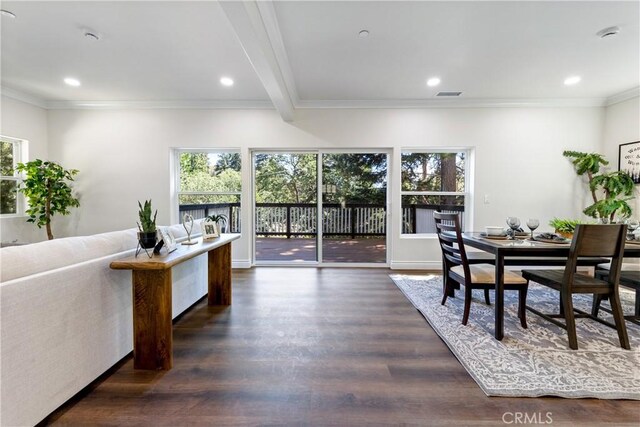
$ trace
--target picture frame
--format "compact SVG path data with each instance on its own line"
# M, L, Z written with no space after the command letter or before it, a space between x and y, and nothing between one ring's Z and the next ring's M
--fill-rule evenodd
M625 171L629 174L636 185L640 184L640 141L630 142L631 143L620 144L619 149L619 159L618 170Z
M174 236L171 232L168 227L159 227L159 232L165 247L167 248L167 253L170 253L177 249L178 245Z
M217 238L220 236L216 222L208 221L204 221L202 224L202 230L203 240L205 240Z

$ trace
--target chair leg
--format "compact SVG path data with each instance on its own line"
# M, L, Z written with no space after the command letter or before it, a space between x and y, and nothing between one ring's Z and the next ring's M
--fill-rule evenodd
M564 316L565 312L565 308L564 306L562 293L560 293L559 298L559 315L562 317L566 317Z
M618 293L614 291L615 292L610 295L609 299L614 319L620 342L621 347L628 350L630 349L630 346L626 328L625 319L624 319L621 305Z
M466 325L468 321L472 296L472 292L470 287L469 286L465 286L465 292L464 309L462 323L464 325Z
M518 316L520 318L521 326L526 329L527 328L526 317L526 300L528 289L528 282L523 288L519 290Z
M491 304L490 300L489 289L487 288L484 289L484 294L485 302L488 306L489 305Z
M576 350L578 349L576 330L572 299L571 295L562 295L562 299L567 332L568 334L569 345L571 349Z
M592 316L597 317L600 307L601 301L602 303L603 298L601 294L594 294L593 297L592 307L592 311L591 312Z
M445 281L444 286L443 293L443 297L441 303L441 305L445 305L447 298L449 295L450 288L449 283L448 281Z

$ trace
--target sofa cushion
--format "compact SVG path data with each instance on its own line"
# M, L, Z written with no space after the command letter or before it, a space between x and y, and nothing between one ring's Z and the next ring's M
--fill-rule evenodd
M61 238L20 246L7 247L0 249L0 281L4 282L14 279L46 271L129 250L137 248L137 230L133 229L110 232L95 235Z

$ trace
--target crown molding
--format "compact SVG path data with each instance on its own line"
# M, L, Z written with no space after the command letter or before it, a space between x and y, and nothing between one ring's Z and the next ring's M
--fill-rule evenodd
M65 109L93 109L102 110L125 109L267 109L271 110L275 108L270 101L256 100L239 101L231 100L222 101L214 100L192 101L184 101L49 101L46 108L54 110Z
M30 104L47 110L47 102L43 99L34 96L14 89L9 88L5 86L0 86L0 95L10 98Z
M639 87L635 87L617 94L611 96L606 99L605 106L609 106L628 100L633 98L640 97L640 85Z
M607 101L603 98L590 98L528 99L488 99L417 99L395 100L301 100L294 106L299 109L411 109L434 108L506 108L561 107L603 107Z

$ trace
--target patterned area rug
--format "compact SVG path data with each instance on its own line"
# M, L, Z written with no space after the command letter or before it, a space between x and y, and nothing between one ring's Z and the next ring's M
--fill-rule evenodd
M426 275L420 276L390 275L392 279L405 295L422 314L486 394L492 396L526 397L553 396L573 398L628 399L640 400L640 326L626 322L632 350L624 350L620 347L616 331L590 319L576 319L579 350L569 350L566 331L527 311L528 330L522 328L517 317L517 292L505 291L505 337L501 342L493 339L494 307L485 305L482 291L475 290L468 325L462 326L463 299L461 291L456 291L457 298L449 298L445 307L440 304L442 293L442 276ZM542 286L531 283L526 303L544 312L557 312L557 293ZM574 295L574 307L590 312L591 296ZM624 291L622 297L625 314L633 311L633 293ZM495 301L492 291L491 302ZM602 305L608 308L608 302Z

